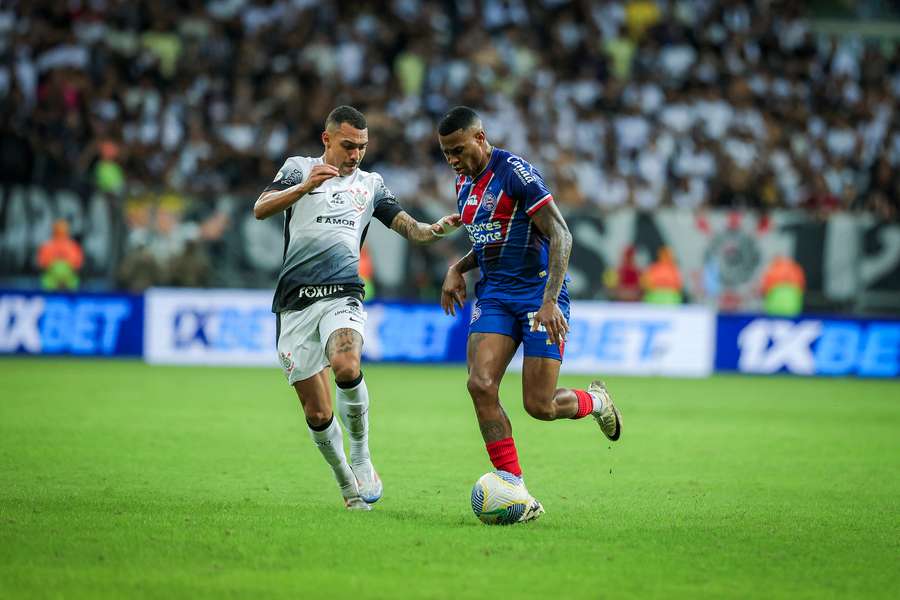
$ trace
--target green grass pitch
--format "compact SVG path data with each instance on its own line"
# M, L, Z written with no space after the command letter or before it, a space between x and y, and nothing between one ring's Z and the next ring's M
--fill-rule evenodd
M501 387L530 491L543 502L548 513L532 525L483 527L471 513L468 496L473 482L490 468L465 389L464 367L369 366L364 369L373 399L371 453L385 483L385 496L370 513L345 512L330 472L308 437L296 400L277 369L163 368L132 362L8 359L0 360L0 598L654 598L895 598L900 585L900 383L818 379L718 377L707 380L608 378L609 386L624 415L623 439L609 444L592 420L545 423L530 419L521 408L519 375L511 373ZM564 378L563 385L585 386L588 378Z

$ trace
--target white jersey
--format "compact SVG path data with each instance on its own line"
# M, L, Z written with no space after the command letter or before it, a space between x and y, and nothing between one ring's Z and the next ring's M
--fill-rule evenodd
M357 169L351 175L332 178L299 199L285 211L283 264L276 289L273 305L273 312L302 308L320 299L341 296L362 297L363 283L358 274L360 248L373 215L389 227L394 217L402 210L380 175ZM295 156L287 159L265 191L286 189L306 180L313 166L323 163L323 159Z

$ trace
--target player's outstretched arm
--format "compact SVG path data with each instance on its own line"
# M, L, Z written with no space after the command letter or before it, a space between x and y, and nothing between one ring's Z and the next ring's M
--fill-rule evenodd
M253 208L255 217L261 220L285 210L303 196L317 188L325 181L340 174L338 169L332 165L323 164L312 167L307 180L282 190L271 190L262 192L256 201Z
M461 259L449 267L442 286L440 302L445 314L455 316L455 310L457 307L462 309L467 296L464 273L477 267L477 260L472 250Z
M535 316L532 325L533 332L541 325L545 326L550 340L554 345L564 341L568 326L557 303L565 277L572 246L572 237L565 221L554 202L551 201L531 215L532 220L549 239L548 276L541 307Z
M400 211L391 222L391 229L410 241L419 244L426 244L431 243L456 231L462 222L459 214L455 214L444 216L437 222L433 224L420 223L404 211Z

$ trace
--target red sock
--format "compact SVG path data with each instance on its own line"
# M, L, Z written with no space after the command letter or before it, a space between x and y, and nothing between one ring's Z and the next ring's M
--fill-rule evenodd
M517 451L512 436L498 441L487 443L486 446L491 462L497 470L506 471L520 478L522 472L518 460Z
M575 393L578 399L578 412L570 418L574 419L580 419L590 414L593 409L593 398L587 391L578 389L571 390Z

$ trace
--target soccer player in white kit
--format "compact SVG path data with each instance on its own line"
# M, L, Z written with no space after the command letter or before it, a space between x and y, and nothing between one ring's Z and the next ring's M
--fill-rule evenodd
M366 510L382 496L382 483L372 464L368 446L368 419L369 395L360 366L366 316L362 303L363 283L358 274L360 248L373 216L408 240L421 244L433 242L459 228L459 214L448 215L431 225L418 222L402 209L380 175L358 169L369 143L365 116L351 106L338 106L328 116L321 137L325 152L318 158L296 156L288 158L254 204L254 214L259 220L284 212L284 257L271 310L277 314L277 350L284 373L300 399L312 439L333 471L348 509ZM346 459L342 428L333 413L328 367L335 373L338 414L350 437L350 461Z

